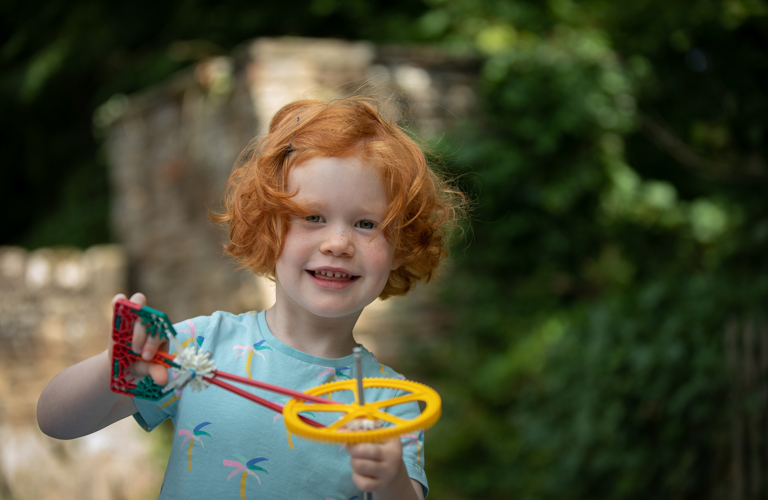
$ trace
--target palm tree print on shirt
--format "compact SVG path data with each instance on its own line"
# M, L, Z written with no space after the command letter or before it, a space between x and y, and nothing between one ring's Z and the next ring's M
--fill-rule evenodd
M294 450L295 448L292 439L292 433L286 429L287 441L290 449ZM307 411L303 411L298 413L298 415L301 415L315 419L314 413ZM282 413L277 413L273 418L273 424L283 417Z
M169 406L176 401L179 401L181 397L183 389L179 388L175 388L173 391L174 395L161 405L157 407L156 411L162 410ZM175 379L179 377L179 372L172 372L171 375L172 379Z
M190 430L186 429L183 429L178 432L178 437L185 437L180 447L182 450L184 446L189 440L189 446L187 454L189 471L192 472L191 457L194 443L199 442L204 449L204 445L201 436L211 436L207 432L200 430L204 427L211 424L210 422L203 422Z
M351 377L346 373L344 373L345 370L349 372L350 368L345 366L336 368L332 367L323 367L324 369L318 374L317 379L321 379L324 375L331 375L330 379L326 382L331 382L335 380L340 380L343 378L349 379Z
M256 465L257 463L268 460L267 458L261 457L256 458L246 461L245 457L236 454L235 457L239 460L224 460L222 465L235 468L231 471L227 478L228 481L237 474L241 472L240 489L240 496L241 500L245 500L246 482L248 475L254 476L260 485L261 483L260 479L256 472L259 471L269 474L266 470Z
M384 375L387 377L390 377L390 374L385 370L385 366L381 363L380 366L379 371ZM374 363L378 363L378 358L377 360L376 356L371 353L371 358Z
M252 379L251 370L252 359L254 353L260 356L265 360L264 354L258 351L267 350L272 350L270 346L264 345L265 341L264 339L254 344L247 346L237 345L232 348L235 350L240 350L244 351L239 353L234 357L237 359L247 353L246 364L246 373L248 377Z
M195 324L190 320L186 321L186 323L190 328L182 328L176 329L177 333L186 333L190 334L190 337L186 339L181 343L182 347L187 347L193 340L197 341L198 347L201 347L205 337L197 336L197 332Z
M330 379L325 382L328 383L332 382L335 380L340 380L343 378L350 379L350 376L344 372L345 370L349 371L351 367L323 367L324 369L318 374L317 379L321 379L324 375L330 375ZM333 401L332 395L328 394L328 399Z
M424 431L420 431L418 435L414 434L405 434L401 436L403 439L407 439L406 449L409 449L415 443L417 447L416 457L417 455L417 465L420 469L421 467L420 461L421 457L421 450L424 440Z

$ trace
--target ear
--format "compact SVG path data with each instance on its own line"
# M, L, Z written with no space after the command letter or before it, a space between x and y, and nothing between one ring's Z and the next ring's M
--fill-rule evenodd
M401 257L395 256L397 257L394 257L391 265L390 270L393 271L397 270L403 263L404 259Z

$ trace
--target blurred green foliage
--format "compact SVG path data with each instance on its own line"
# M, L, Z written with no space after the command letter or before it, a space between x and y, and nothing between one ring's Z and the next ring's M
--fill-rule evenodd
M482 114L457 137L453 168L476 201L470 241L457 249L445 293L454 326L442 338L423 341L415 368L445 396L445 416L430 434L430 476L437 498L563 499L727 498L732 494L735 478L731 419L749 403L751 410L765 416L765 397L733 401L733 382L729 380L724 333L729 319L765 321L764 305L768 292L768 204L765 160L768 110L768 2L612 2L604 1L492 2L432 0L423 25L449 44L469 44L485 55L481 86Z
M108 240L106 170L91 128L94 111L112 96L141 90L204 56L227 52L237 43L256 36L297 35L440 44L450 50L475 51L482 59L478 117L447 139L449 167L476 202L467 242L456 247L443 298L452 317L441 337L415 341L410 373L434 385L444 397L444 418L428 435L428 475L436 499L691 499L727 497L734 479L730 418L745 405L765 416L765 399L734 400L723 333L728 320L765 322L764 304L768 295L768 216L766 162L768 99L768 2L761 0L612 2L608 0L437 0L382 2L359 0L297 0L287 16L283 4L267 2L184 0L162 3L74 1L67 4L6 2L0 7L2 40L0 90L5 167L0 171L1 243L87 245Z

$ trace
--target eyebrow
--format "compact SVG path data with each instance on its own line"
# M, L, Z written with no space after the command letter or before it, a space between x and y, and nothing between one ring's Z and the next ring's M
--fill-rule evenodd
M325 208L325 203L319 200L312 198L309 198L301 200L296 200L313 211L323 211ZM360 207L360 212L371 215L384 215L389 207L383 206L380 211L368 205L363 205Z
M325 203L315 199L297 199L296 201L301 204L313 211L322 211L325 207Z
M368 206L361 206L362 211L366 213L373 214L378 214L380 211L376 209L372 208ZM382 212L386 212L387 208L385 205L381 211Z

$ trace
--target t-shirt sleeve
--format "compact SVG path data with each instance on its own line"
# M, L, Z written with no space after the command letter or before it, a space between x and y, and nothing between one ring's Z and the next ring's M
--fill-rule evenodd
M157 401L151 401L135 397L135 402L138 412L133 415L134 419L145 431L149 432L166 420L174 418L180 401L182 391L173 390ZM202 336L210 322L210 317L199 317L172 325L180 343L185 347L191 342L201 343ZM174 376L169 368L169 380ZM171 346L170 352L174 355L175 351Z
M150 432L168 418L173 418L178 407L178 396L170 394L158 401L152 401L136 398L135 402L138 412L133 415L135 420L145 431Z
M416 431L401 435L401 441L403 452L403 460L410 478L415 480L421 483L425 499L429 491L427 479L424 469L424 431ZM421 412L418 403L412 402L407 404L399 405L390 409L389 412L402 418L408 420L416 418ZM395 396L398 397L407 394L399 390Z
M403 446L403 458L409 477L417 481L421 484L424 498L427 497L429 490L427 479L423 468L424 464L423 430L415 439L410 437L401 437L401 441Z

